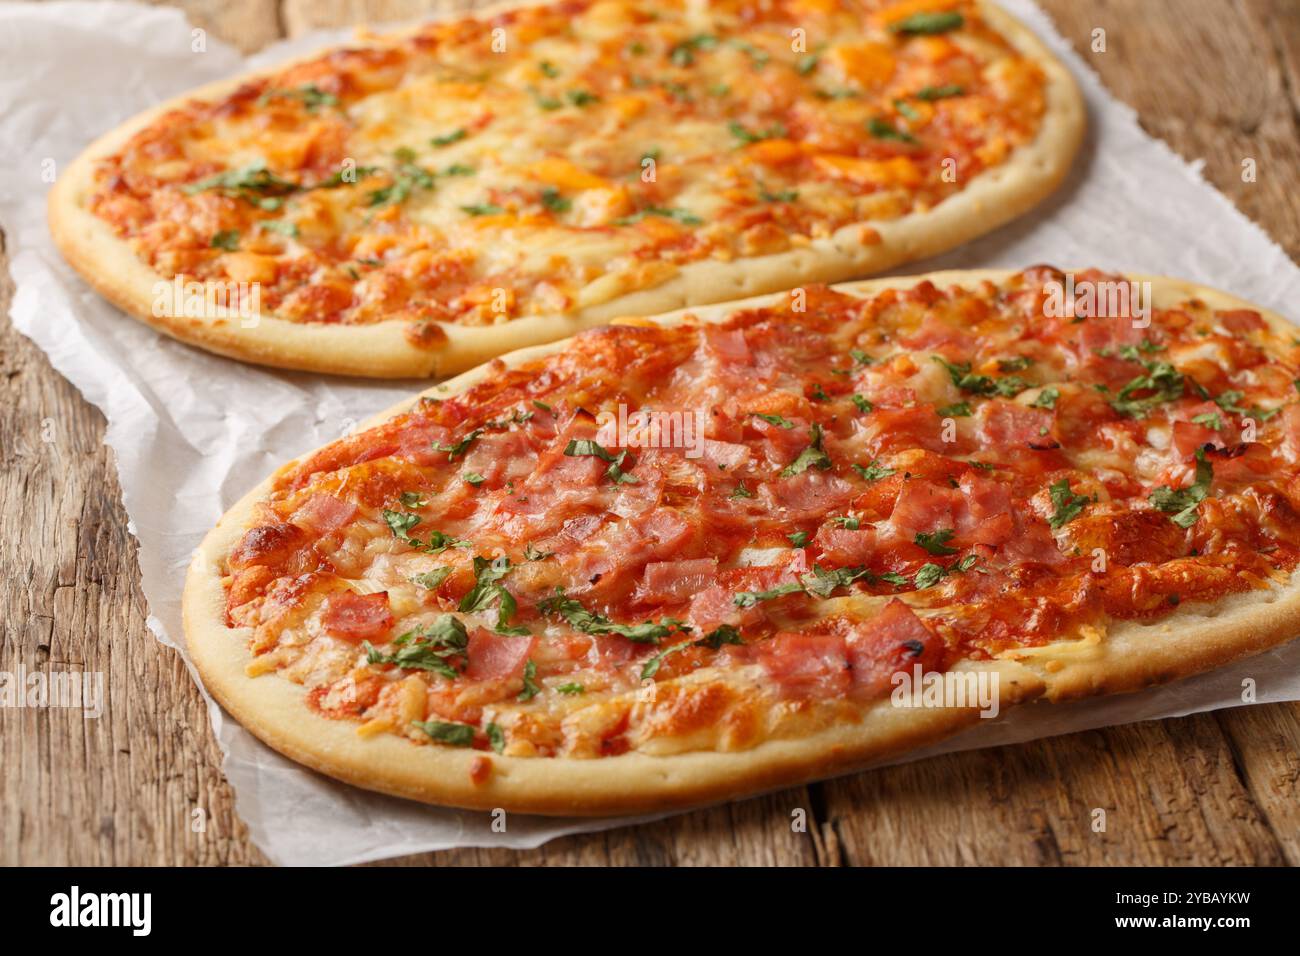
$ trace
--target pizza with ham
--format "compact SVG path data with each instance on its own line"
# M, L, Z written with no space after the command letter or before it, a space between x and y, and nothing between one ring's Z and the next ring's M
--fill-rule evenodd
M1062 181L1083 133L1085 108L1070 74L1027 29L992 5L968 0L560 0L479 10L388 36L370 36L293 64L202 89L152 110L98 141L59 177L50 199L51 229L63 254L101 293L136 316L177 338L228 356L267 365L373 377L447 375L519 347L555 340L621 315L643 315L818 282L843 281L943 251L1021 215Z
M585 331L570 340L519 351L426 391L350 435L284 466L229 511L195 555L185 590L186 639L207 688L248 729L293 759L359 786L439 804L557 814L611 814L686 806L796 783L876 763L981 722L973 700L912 707L896 693L908 676L986 680L999 709L1129 691L1192 674L1287 641L1300 629L1300 339L1280 316L1189 282L1034 268L819 286Z

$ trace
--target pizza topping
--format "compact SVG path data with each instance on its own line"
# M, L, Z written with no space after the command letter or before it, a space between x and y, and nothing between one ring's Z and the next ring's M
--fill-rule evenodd
M1112 319L1071 320L1039 313L1052 270L1032 270L1001 282L939 288L926 281L864 298L810 286L803 311L790 300L738 310L716 324L618 325L581 334L562 351L511 368L318 451L283 471L228 557L227 613L267 669L303 683L323 715L382 723L415 743L470 747L511 756L600 756L654 747L739 747L851 718L886 695L898 672L933 671L1063 639L1115 620L1156 620L1176 607L1262 587L1300 564L1300 375L1290 337L1192 301L1153 312L1137 336ZM935 413L960 400L971 414L947 419ZM1215 331L1237 324L1248 341ZM1116 281L1091 271L1078 280Z
M392 642L399 650L390 654L382 653L366 642L365 647L367 664L391 664L401 669L417 669L431 671L453 680L465 670L464 660L469 644L469 637L462 622L452 615L444 615L431 625L406 632Z
M1213 468L1207 457L1204 449L1198 449L1195 454L1196 464L1195 481L1186 488L1175 489L1166 486L1155 489L1149 496L1151 503L1160 510L1171 514L1171 520L1180 526L1186 528L1196 523L1198 506L1208 496L1213 479Z
M348 591L332 595L326 601L321 623L328 633L352 642L373 639L388 632L396 622L389 608L388 595L384 592L362 595Z
M871 699L889 692L894 674L909 673L917 666L923 671L940 669L946 652L943 640L929 629L907 604L895 598L872 621L848 623L849 632L846 641L847 659L855 692Z

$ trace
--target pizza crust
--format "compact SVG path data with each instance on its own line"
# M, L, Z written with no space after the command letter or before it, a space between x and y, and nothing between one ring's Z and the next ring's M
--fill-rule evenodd
M966 188L926 212L914 212L894 220L851 224L796 250L726 262L706 260L686 264L670 281L564 315L526 316L488 327L438 322L446 338L430 347L416 347L405 338L405 321L393 320L366 325L329 326L289 321L264 313L254 328L242 328L239 319L200 319L153 314L154 287L173 281L137 258L127 242L114 235L110 225L85 209L98 160L117 151L134 134L166 112L194 99L216 99L254 77L281 72L285 66L208 85L153 108L96 141L64 171L49 194L49 223L56 245L65 258L100 294L135 317L180 340L229 357L273 367L376 378L435 377L458 373L505 352L563 338L621 315L646 315L784 289L800 283L835 282L875 273L946 251L1019 217L1053 191L1066 176L1087 125L1084 102L1072 76L1032 32L997 7L981 3L982 16L1024 54L1038 64L1046 76L1046 106L1037 138L1014 151L1008 161L973 178ZM488 19L508 9L539 5L534 3L508 3L456 15ZM868 246L859 239L864 226L876 230L881 241Z
M185 583L183 615L188 648L208 691L253 734L294 761L363 788L440 805L556 815L619 815L685 808L794 785L871 766L950 736L981 721L977 708L900 709L884 699L866 710L860 723L834 726L805 738L769 740L747 751L703 751L661 756L633 753L594 759L508 757L474 750L418 745L391 733L362 739L355 722L325 718L307 706L304 688L276 674L247 678L249 629L226 628L222 564L246 528L256 502L270 490L274 475L234 505L196 551ZM1074 640L1009 652L996 661L958 664L954 671L998 673L1000 710L1038 699L1057 702L1104 694L1126 693L1190 676L1288 642L1300 631L1300 571L1274 589L1234 595L1214 604L1186 604L1155 623L1117 622L1100 641ZM1177 279L1131 274L1130 279L1151 282L1156 308L1196 298L1217 309L1254 308L1274 327L1293 335L1295 327L1279 316L1233 296ZM838 290L865 296L929 280L940 286L1006 280L1010 271L979 269L838 285ZM704 321L717 321L737 307L767 305L780 297L768 296L629 322L677 324L690 314ZM438 399L461 393L500 368L493 362L421 393ZM500 360L511 368L566 347L560 342L513 352ZM409 409L417 394L359 426L367 429ZM491 770L481 784L472 782L471 769L486 760Z

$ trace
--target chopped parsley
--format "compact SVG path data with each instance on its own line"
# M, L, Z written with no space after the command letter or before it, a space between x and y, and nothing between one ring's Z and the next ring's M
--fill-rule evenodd
M511 634L527 634L527 629L506 626L517 610L517 603L514 597L500 582L513 568L505 556L491 560L475 555L473 562L476 584L460 600L457 609L463 613L472 613L484 611L496 600L498 610L496 630L500 633Z
M523 674L523 687L516 699L521 702L525 702L540 694L541 688L536 681L537 668L535 662L530 658L526 662Z
M1184 377L1170 363L1160 361L1142 363L1146 369L1145 373L1133 379L1122 388L1116 397L1109 403L1113 409L1123 415L1134 418L1143 418L1158 405L1181 398L1184 391Z
M451 132L431 138L429 143L435 147L444 147L465 139L468 134L464 128L457 128Z
M1055 512L1048 519L1051 529L1057 530L1081 514L1086 506L1095 500L1087 496L1075 495L1072 491L1068 480L1063 478L1049 486L1049 495Z
M480 204L461 205L461 210L471 216L477 217L501 214L504 210L501 206L491 203L478 203Z
M796 458L780 472L780 478L788 478L800 474L809 468L814 467L820 470L828 470L832 464L830 459L822 447L823 436L820 424L814 422L810 428L810 444Z
M808 531L798 531L787 535L787 537L790 541L792 546L796 548L801 548L807 545L810 536Z
M961 13L950 11L943 12L924 12L913 14L890 25L889 30L904 35L936 35L960 28L964 23L964 17Z
M903 99L895 99L893 102L895 109L903 116L911 120L915 120L920 118L920 113Z
M794 423L779 415L750 412L749 415L759 418L775 426L785 429L791 429L795 427Z
M388 185L372 191L368 194L367 201L369 206L376 207L391 205L399 205L407 200L415 189L432 190L435 184L434 174L414 163L414 152L408 148L395 151L396 166L390 173L392 180Z
M867 481L876 481L896 474L896 470L881 465L876 459L865 466L855 463L850 466L860 477Z
M398 648L393 654L384 654L367 642L363 642L367 663L371 665L384 664L410 670L426 670L455 680L464 668L455 666L457 659L465 659L468 645L468 635L464 624L452 614L445 614L431 625L406 632L391 642Z
M551 187L546 187L541 194L541 204L549 211L555 213L566 212L572 208L572 200L562 196L558 189Z
M1008 376L1001 378L972 374L969 363L951 363L941 356L935 355L934 360L942 365L948 372L953 382L960 390L983 396L1013 397L1031 386L1017 376Z
M965 90L963 86L955 84L923 87L914 94L915 98L925 101L931 101L964 95Z
M665 207L651 206L637 211L631 215L614 220L615 225L629 225L639 222L648 216L652 216L670 219L686 225L701 225L704 221L687 210Z
M416 514L383 508L382 517L395 537L412 547L431 554L439 553L449 548L466 546L467 542L459 540L438 530L431 531L427 541L420 540L412 534L413 529L423 520Z
M1186 488L1176 489L1166 486L1159 487L1149 494L1148 499L1159 511L1171 514L1171 521L1183 528L1189 528L1197 522L1199 504L1208 496L1213 478L1213 467L1207 459L1204 448L1198 448L1195 454L1197 462L1193 484Z
M914 577L914 587L918 590L926 589L936 584L944 577L946 570L943 566L935 563L927 563L919 569Z
M874 404L860 394L855 393L851 396L851 400L858 410L864 414L870 414L874 409Z
M916 138L911 134L896 127L886 120L879 117L874 117L867 123L867 128L870 135L878 139L891 140L908 143L913 143L917 142Z
M265 105L273 99L289 99L296 100L302 104L308 112L315 112L322 107L334 107L339 105L338 98L334 95L324 91L313 84L307 84L296 88L288 89L271 89L262 94L258 101L259 106Z
M203 191L214 191L231 198L239 198L259 208L269 211L278 210L284 201L284 197L304 188L298 184L280 177L267 169L264 160L257 160L239 168L225 171L183 187L184 192L191 195Z
M669 655L691 647L707 647L717 651L723 644L740 645L744 643L738 631L730 625L722 625L699 640L680 643L666 648L647 660L640 673L640 680L651 679L656 675L664 659Z
M755 498L754 493L748 489L743 480L741 480L734 491L728 497L734 499Z
M959 402L954 404L936 407L936 414L941 417L968 417L972 415L972 410L969 402Z
M259 224L263 230L277 233L285 236L289 238L298 238L300 234L299 228L297 224L287 220L269 220L264 221Z
M1042 408L1051 410L1055 408L1056 403L1060 396L1059 390L1053 386L1047 386L1041 390L1034 400L1030 403L1032 407Z
M741 50L750 58L755 69L762 69L770 62L771 56L767 51L747 41L739 40L731 40L730 45L734 48Z
M414 575L410 581L420 587L431 590L435 589L452 573L452 568L444 566L421 574Z
M637 643L659 644L662 639L674 633L686 633L692 629L686 623L670 618L663 618L657 623L648 620L640 624L630 625L619 624L586 609L579 601L566 597L562 588L557 588L555 595L540 602L538 606L543 613L559 616L575 629L591 635L617 635Z
M919 532L914 536L915 543L931 554L938 556L946 556L958 553L958 550L947 546L947 542L954 536L954 530L949 528L930 532Z
M865 578L869 581L873 578L870 572L862 568L842 568L828 571L814 564L813 572L802 576L801 581L806 592L819 597L828 597L838 588L848 586L857 580Z
M457 747L467 747L472 746L475 734L474 726L460 723L437 721L412 721L413 725L426 733L429 737L438 742Z
M533 417L533 413L516 409L509 417L503 419L490 421L479 427L472 430L456 442L450 445L439 442L432 443L433 450L447 452L449 462L464 454L472 444L476 440L487 430L505 430L514 424L524 424Z
M783 138L788 134L784 125L778 122L761 131L750 130L738 121L731 121L728 125L729 132L742 144L749 144L769 139L776 139Z
M704 51L714 49L718 44L718 38L710 34L700 34L686 39L675 44L669 51L669 59L673 65L684 68L695 64L695 51Z
M210 247L222 249L226 251L236 251L238 248L240 235L238 230L220 230L214 234L210 242Z
M780 598L795 593L801 592L805 589L799 582L788 582L767 590L755 592L739 592L733 598L733 603L738 607L744 608L753 606L759 603Z
M1264 409L1257 406L1249 409L1243 408L1238 404L1244 396L1243 392L1236 390L1231 390L1223 393L1214 399L1215 404L1224 410L1231 413L1254 418L1261 422L1266 421L1279 413L1280 408Z
M629 468L633 465L628 460L628 454L626 450L613 455L594 440L586 439L571 439L565 449L564 454L569 457L592 456L607 462L609 466L604 474L616 483L636 483L637 479L633 476L626 474L623 469L624 462Z
M874 358L864 351L857 349L850 349L849 354L857 367L865 367L869 366L874 362Z

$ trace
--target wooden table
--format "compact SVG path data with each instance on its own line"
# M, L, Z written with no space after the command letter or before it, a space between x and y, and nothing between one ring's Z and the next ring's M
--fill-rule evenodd
M0 589L0 671L50 666L106 672L109 706L99 721L61 710L0 710L0 864L243 864L264 862L236 814L200 695L176 655L153 640L111 454L103 444L104 420L7 321L8 271L0 269ZM674 817L656 824L558 840L531 852L467 850L404 858L419 864L1300 864L1300 703L1245 707L1179 719L1124 726L921 762ZM1040 0L1061 29L1114 93L1137 109L1144 127L1187 158L1204 158L1206 176L1296 257L1300 254L1300 5L1291 0ZM407 17L439 5L406 0L182 0L193 21L245 50L317 27ZM1100 26L1107 32L1107 53L1090 52L1091 33ZM792 809L807 810L807 833L791 832ZM1242 182L1241 162L1257 160L1257 182ZM1106 832L1092 832L1092 809L1107 811ZM206 829L192 830L195 808L206 811Z

